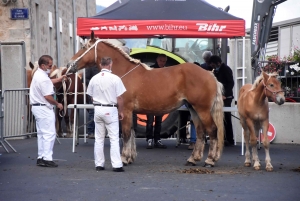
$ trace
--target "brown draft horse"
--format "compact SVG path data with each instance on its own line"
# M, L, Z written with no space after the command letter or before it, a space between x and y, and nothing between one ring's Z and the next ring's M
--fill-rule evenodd
M74 94L75 92L75 79L76 75L74 74L69 74L71 75L67 75L67 79L65 81L65 90L64 87L64 82L56 83L54 86L56 90L56 94L57 100L59 103L63 104L64 108L61 114L57 108L56 113L56 130L59 137L63 137L63 130L61 125L62 119L63 117L65 122L67 130L66 135L67 139L68 138L73 136L74 114L74 109L69 109L71 110L70 115L66 105L73 104L74 104L75 100ZM84 94L83 84L80 78L80 77L77 76L77 104L83 104L84 102L84 97L83 92ZM62 67L58 68L55 66L53 66L50 72L50 78L54 78L59 77L66 74L67 69L66 67Z
M95 39L92 32L91 38L85 47L77 52L71 59L67 66L70 72L75 72L83 68L99 64L102 57L107 56L112 58L113 62L112 72L121 78L127 90L123 95L124 106L123 110L124 116L122 123L123 144L122 155L122 162L126 165L132 163L136 156L135 134L132 128L132 113L160 115L168 113L179 108L186 101L191 104L190 110L197 132L197 142L192 154L187 160L187 165L195 165L195 161L200 161L203 156L205 132L210 136L210 146L208 156L205 162L206 166L210 167L214 166L215 162L220 158L223 147L224 138L223 115L222 85L216 79L213 74L191 63L187 63L159 69L153 69L138 60L133 59L119 48L108 42Z
M238 103L238 110L240 117L240 122L244 130L244 136L246 145L245 160L244 165L250 168L251 164L249 146L249 141L252 147L252 159L254 163L253 166L255 170L260 170L260 163L257 152L257 139L261 128L262 129L263 141L266 157L265 156L266 168L267 171L272 171L273 167L271 164L271 159L269 153L269 147L270 143L267 134L268 129L269 125L269 114L268 97L277 104L282 105L285 101L284 93L281 88L281 84L277 78L278 74L267 74L263 71L260 76L256 79L253 85L249 84L244 85L240 90L239 94Z

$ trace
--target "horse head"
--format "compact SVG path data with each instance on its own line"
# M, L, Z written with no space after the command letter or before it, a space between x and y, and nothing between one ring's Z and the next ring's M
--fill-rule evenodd
M276 104L281 105L285 102L284 92L281 87L281 83L278 79L278 75L277 73L269 74L262 72L263 76L262 82L264 86L265 90L265 95L269 98L273 100Z
M79 70L85 67L95 65L96 61L94 60L96 60L94 51L91 50L95 49L93 48L98 45L94 43L99 39L95 38L94 32L92 30L90 38L85 44L71 59L68 63L67 66L67 73L75 73ZM90 51L92 52L90 53L89 53ZM85 57L85 58L82 57L86 56ZM92 57L94 58L89 58Z
M53 65L50 71L49 78L50 76L50 79L58 78L59 77L63 75L64 75L67 70L67 68L66 67L62 67L58 68L57 67L56 65ZM57 90L61 87L62 83L61 82L57 82L59 83L54 84L54 86Z

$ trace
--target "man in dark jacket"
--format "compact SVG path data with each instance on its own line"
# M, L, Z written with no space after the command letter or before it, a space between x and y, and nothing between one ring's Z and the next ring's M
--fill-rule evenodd
M211 55L209 62L210 62L210 66L214 69L213 72L219 82L223 84L224 90L223 99L225 108L226 107L231 107L231 103L234 97L233 96L233 88L234 86L233 73L230 67L224 63L223 64L221 59L219 56L213 55L212 57ZM233 133L231 117L231 112L225 112L224 115L225 139L226 137L225 145L232 145L234 144Z
M94 109L88 109L88 114L89 112L88 118L88 122L89 122L87 126L88 138L93 139L94 139L95 128L94 117ZM89 67L85 69L85 75L86 87L88 86L90 81L94 75L98 74L100 71L98 67L96 66L92 66L94 67ZM93 103L90 96L88 96L87 99L87 103L89 104L93 104Z
M153 145L153 137L154 139L154 147L159 148L166 148L166 145L163 144L160 139L161 126L162 120L162 116L155 116L155 123L154 132L153 134L153 129L154 115L147 115L146 134L147 145L147 149L152 149ZM163 54L158 54L155 64L149 67L156 68L163 68L165 65L167 61L167 56ZM154 137L153 135L154 133Z

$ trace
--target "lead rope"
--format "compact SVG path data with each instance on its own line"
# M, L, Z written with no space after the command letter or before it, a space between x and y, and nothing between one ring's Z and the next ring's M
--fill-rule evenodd
M131 72L139 66L140 66L141 63L139 63L139 64L129 71L119 78L121 78L121 79Z
M62 80L63 93L63 97L64 109L60 111L59 112L60 117L64 117L66 115L67 109L67 95L71 85L72 81L70 77L67 77L67 78L70 83L68 89L66 89L66 81L64 80Z

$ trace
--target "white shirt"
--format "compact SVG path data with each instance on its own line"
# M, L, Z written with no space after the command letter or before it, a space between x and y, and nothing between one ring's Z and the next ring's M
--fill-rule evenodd
M98 104L117 104L117 97L122 95L126 90L125 86L123 84L122 80L117 76L111 73L107 69L103 69L90 80L87 90L87 94L93 97L93 103Z
M30 87L30 104L46 104L47 107L52 108L53 108L51 104L46 100L44 96L53 95L54 93L53 87L54 89L54 87L52 82L48 76L48 74L44 71L42 69L38 68L33 77Z

